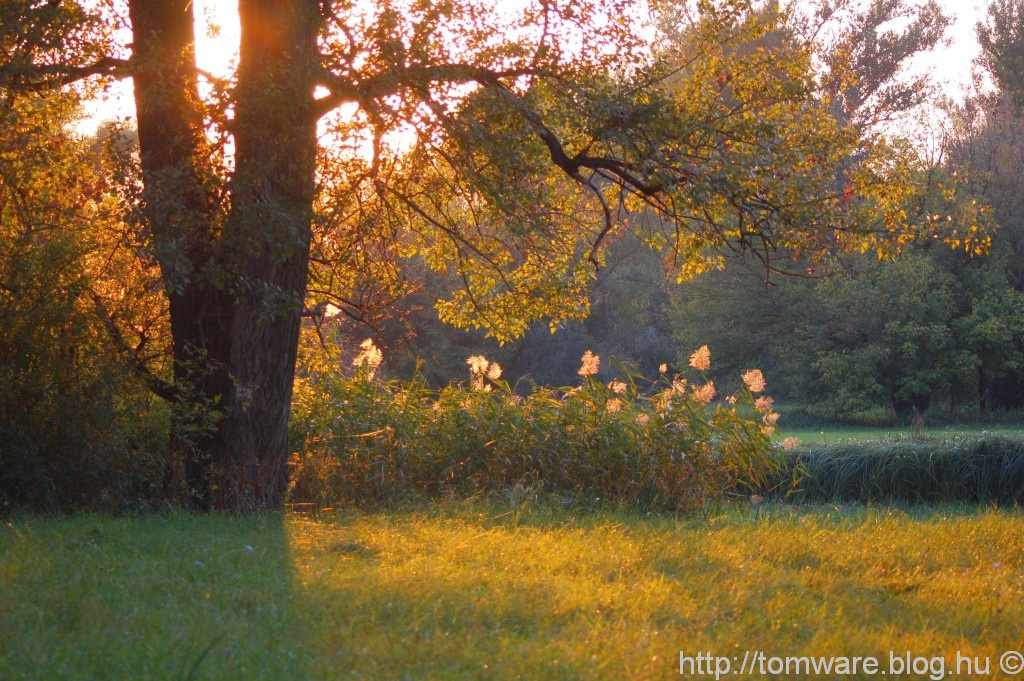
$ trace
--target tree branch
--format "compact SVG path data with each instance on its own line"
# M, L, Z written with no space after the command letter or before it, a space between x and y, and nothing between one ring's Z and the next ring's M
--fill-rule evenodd
M105 304L99 295L89 289L88 293L104 326L119 352L127 359L132 370L146 385L149 390L159 397L170 402L177 402L181 397L181 392L179 388L155 375L138 356L138 352L145 343L145 338L134 351L130 348L117 324L115 318L107 310Z
M38 91L77 82L93 76L106 76L121 79L132 76L132 60L104 57L93 63L81 66L70 66L58 64L46 65L33 65L28 73L4 74L5 69L0 66L0 84L24 91Z
M542 77L556 77L555 73L531 67L502 70L496 70L465 64L444 64L435 66L421 65L410 66L394 71L388 71L372 76L361 82L345 80L325 70L317 84L329 90L330 94L316 101L311 114L318 119L345 103L358 103L364 107L373 100L392 95L411 87L421 87L425 84L444 82L452 84L478 83L484 85L500 85L501 81L525 76Z
M632 173L630 163L612 158L588 155L587 152L594 142L570 158L562 143L550 128L545 125L538 115L523 104L520 98L496 81L496 83L503 95L515 104L527 121L534 129L549 151L552 162L570 177L584 185L588 184L579 178L580 169L603 170L613 175L615 180L630 187L645 197L656 195L665 189L662 185L646 183ZM683 172L682 178L687 181L690 177Z

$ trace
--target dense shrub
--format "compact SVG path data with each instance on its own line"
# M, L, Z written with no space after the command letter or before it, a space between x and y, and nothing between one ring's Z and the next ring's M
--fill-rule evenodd
M873 442L844 442L791 451L787 456L787 464L767 489L778 496L788 493L788 499L812 502L947 502L994 503L1014 505L1024 502L1024 440L988 433L978 435L941 439L921 437L909 437Z
M106 189L86 143L69 132L66 125L75 112L74 102L65 98L28 98L0 105L0 296L0 513L21 509L55 511L85 508L124 508L158 493L165 466L166 412L135 376L109 329L112 324L145 329L161 311L144 309L149 298L137 294L136 281L144 275L126 265L135 259L122 244L121 207ZM148 354L158 342L143 337L132 342L135 352Z
M723 403L714 403L712 383L689 384L681 376L652 383L628 374L606 385L593 377L598 359L588 353L580 370L582 385L558 390L537 387L523 397L500 379L500 368L481 357L471 358L471 383L431 392L420 382L383 382L373 379L374 351L368 344L356 361L363 367L351 378L331 366L308 368L297 382L293 413L294 443L292 502L323 506L339 503L372 503L416 497L538 491L575 500L602 499L643 509L693 509L738 487L763 484L779 462L768 438L776 417L769 397L756 398L750 388L762 390L759 371L749 375L747 386Z

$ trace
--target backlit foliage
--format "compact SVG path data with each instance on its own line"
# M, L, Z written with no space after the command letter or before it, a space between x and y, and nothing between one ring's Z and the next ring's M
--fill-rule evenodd
M836 250L890 255L933 225L912 210L920 163L909 147L868 132L864 118L849 113L864 103L850 98L866 54L848 39L845 52L816 38L820 32L797 8L737 0L703 1L689 7L614 1L530 4L524 13L489 11L476 3L413 5L378 3L372 9L332 18L327 39L330 69L341 76L324 102L351 102L344 115L326 118L326 137L339 145L324 152L322 218L314 250L313 303L327 301L363 320L417 287L416 262L451 277L454 284L436 304L443 321L482 328L501 341L522 335L532 321L547 317L552 328L588 312L587 292L607 242L630 229L660 253L680 281L721 265L721 252L753 250L769 269L786 269L780 251L807 263ZM986 237L970 224L958 235L943 221L941 235L968 249L983 249ZM874 101L875 121L901 95L884 90ZM933 35L945 25L933 12L923 22ZM879 12L900 13L904 5L890 2ZM645 16L656 17L656 27L642 25ZM362 86L345 84L358 72ZM885 83L861 93L866 99Z

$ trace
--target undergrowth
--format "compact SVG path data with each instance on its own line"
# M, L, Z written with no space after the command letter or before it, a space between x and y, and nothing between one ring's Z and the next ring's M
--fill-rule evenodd
M621 377L606 384L596 379L600 360L588 351L579 370L581 385L556 389L536 386L523 397L501 378L501 368L482 357L471 357L469 383L433 391L419 381L380 381L374 376L381 357L369 341L354 362L358 368L353 376L326 362L305 367L297 380L292 419L293 443L291 502L321 508L343 503L364 505L409 499L488 494L527 496L539 493L574 500L603 500L644 510L691 510L738 490L762 486L780 470L780 451L769 442L777 417L770 398L756 395L765 389L760 371L748 371L739 392L717 402L714 384L702 378L711 361L706 346L695 353L690 365L701 375L669 377L665 372L654 382L623 369Z

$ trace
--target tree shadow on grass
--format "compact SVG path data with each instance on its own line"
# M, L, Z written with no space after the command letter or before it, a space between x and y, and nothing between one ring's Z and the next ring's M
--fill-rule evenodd
M0 679L312 679L315 664L310 658L303 614L296 610L294 579L284 522L279 515L250 518L176 514L131 518L88 516L70 519L13 521L0 528L0 632Z

